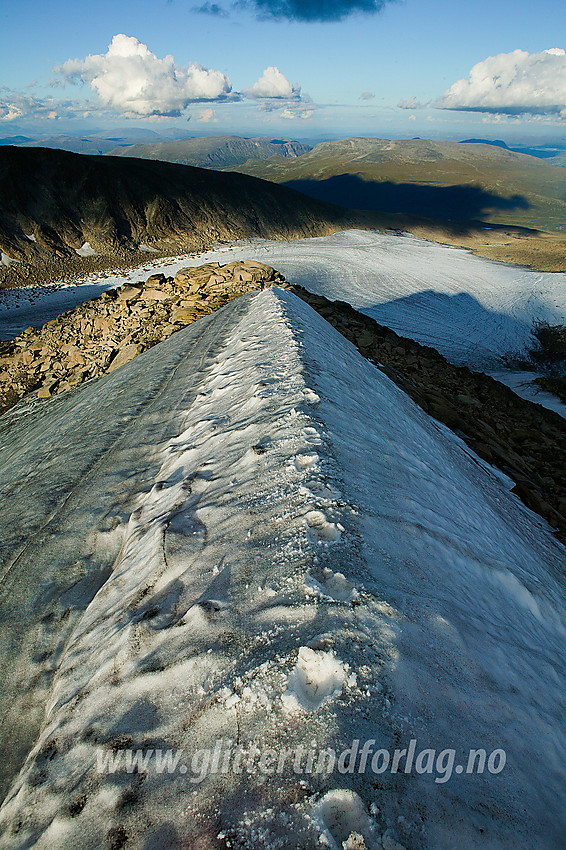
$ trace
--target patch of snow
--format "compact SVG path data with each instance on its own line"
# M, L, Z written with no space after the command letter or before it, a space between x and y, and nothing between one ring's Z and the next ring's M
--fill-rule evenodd
M309 539L314 542L329 543L334 543L340 540L342 529L339 523L330 522L322 511L318 510L314 510L308 512L305 518L308 531L307 532Z
M79 249L75 249L76 254L82 257L87 257L96 256L97 252L93 249L87 240Z
M334 572L326 567L316 572L307 573L305 580L305 588L307 593L320 596L322 599L340 602L351 602L359 599L359 594L356 588L345 577L341 572Z
M316 453L312 454L300 454L295 457L294 462L297 471L303 471L313 467L318 463L319 457Z
M152 253L159 253L158 249L156 249L144 243L140 243L138 247L139 250L143 252Z
M541 373L522 370L518 371L507 369L500 369L488 372L493 378L504 384L515 392L518 396L532 402L539 404L547 409L552 410L566 419L566 405L556 396L544 390L534 382L537 378L542 377Z
M336 789L326 793L318 802L313 809L312 816L319 828L328 846L332 850L375 850L382 847L381 839L375 823L368 815L361 799L358 794L353 791L345 789Z
M0 258L0 264L5 266L9 266L13 264L17 264L21 262L21 261L10 257L7 253L1 251Z
M313 711L340 694L348 676L347 669L333 652L316 651L308 647L300 647L297 662L287 681L287 688L282 697L282 703L287 711L295 711L300 710Z

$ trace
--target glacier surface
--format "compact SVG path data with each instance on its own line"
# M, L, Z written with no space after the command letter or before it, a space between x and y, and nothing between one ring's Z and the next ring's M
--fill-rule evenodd
M273 289L238 299L112 373L63 396L5 414L0 427L0 491L3 495L1 664L5 672L0 707L6 798L0 812L0 848L93 849L109 845L148 848L423 848L558 848L566 827L565 645L566 627L565 550L544 522L509 493L509 482L476 458L457 437L427 415L307 305L285 290ZM407 751L396 771L365 770L297 771L296 748L347 752L356 740L382 750L454 751L430 771L407 769ZM262 768L205 770L205 755L220 744L225 750L268 753ZM505 753L504 768L480 773L461 770L471 749ZM144 768L127 772L124 760L133 751L148 759ZM155 768L156 752L180 758L169 771Z
M532 329L535 322L562 323L566 322L566 274L539 272L478 257L465 250L442 245L412 236L370 231L348 230L326 237L285 242L256 239L216 249L203 254L156 261L126 274L118 273L99 281L92 274L84 287L72 286L32 295L34 303L27 307L21 300L26 290L3 294L4 302L0 310L0 338L8 338L31 324L38 324L111 287L156 271L173 274L184 266L197 266L205 262L227 263L235 259L258 259L272 265L290 281L333 300L343 300L400 334L435 348L454 363L484 370L500 366L503 357L525 356L534 343Z

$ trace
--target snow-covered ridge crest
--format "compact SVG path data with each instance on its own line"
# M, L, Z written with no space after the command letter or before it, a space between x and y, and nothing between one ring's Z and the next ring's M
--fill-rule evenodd
M320 453L325 442L318 422L310 415L320 399L306 383L300 349L280 296L267 291L234 329L212 367L204 375L200 393L179 418L179 434L159 448L162 465L151 489L132 496L130 517L121 529L122 543L110 577L91 602L69 640L57 674L41 735L4 808L5 823L22 807L35 813L33 831L56 843L73 835L75 824L61 823L62 801L58 794L38 792L34 781L43 752L57 752L58 771L74 770L80 762L93 768L97 750L117 740L157 731L174 746L207 741L215 729L219 737L234 737L238 713L263 714L277 703L282 711L284 694L294 693L296 710L311 710L354 687L356 678L339 659L335 660L345 679L321 696L307 674L293 685L292 670L301 650L301 636L282 638L274 663L258 664L255 655L292 625L310 635L317 616L317 604L304 604L307 567L316 572L317 553L334 543L342 514L336 503L339 493L322 472ZM334 653L308 649L316 673ZM98 797L93 797L92 818L100 819L100 797L106 799L108 791L102 782ZM201 712L207 717L203 730L198 727Z
M310 308L292 294L274 288L223 309L240 316L210 362L201 368L200 394L183 406L183 396L170 399L175 415L174 435L157 448L156 479L117 508L121 546L108 580L91 601L64 649L40 737L0 813L5 847L94 848L119 839L138 847L339 848L510 847L551 848L563 832L566 745L563 735L566 599L563 582L564 550L543 523L508 493L500 479L474 460L457 439L431 419ZM290 758L274 773L200 770L191 756L217 746L269 749L277 759L290 747L345 750L356 740L390 750L413 739L423 748L506 750L507 766L500 775L453 775L447 787L427 773L297 773ZM97 770L97 757L129 751L184 751L180 766L173 772ZM132 376L160 353L158 345L125 368ZM138 461L143 466L151 447L140 443Z

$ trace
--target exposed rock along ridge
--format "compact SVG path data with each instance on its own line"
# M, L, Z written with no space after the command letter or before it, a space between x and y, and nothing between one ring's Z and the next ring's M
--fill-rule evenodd
M126 284L119 288L108 290L99 297L86 302L48 322L39 329L29 328L10 342L0 343L0 412L7 410L31 391L42 399L72 389L85 381L113 371L157 343L168 338L177 330L218 309L232 299L259 286L262 276L267 283L283 282L283 278L269 266L255 261L235 261L225 266L215 263L180 270L173 279L155 273L144 283Z

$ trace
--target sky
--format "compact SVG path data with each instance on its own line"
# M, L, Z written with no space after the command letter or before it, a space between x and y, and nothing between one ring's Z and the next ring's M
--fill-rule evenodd
M352 136L502 139L543 144L566 139L566 14L562 0L475 0L471 3L454 0L119 0L84 4L71 0L20 0L0 10L0 135L84 133L113 128L136 128L187 135L238 134L314 140Z

